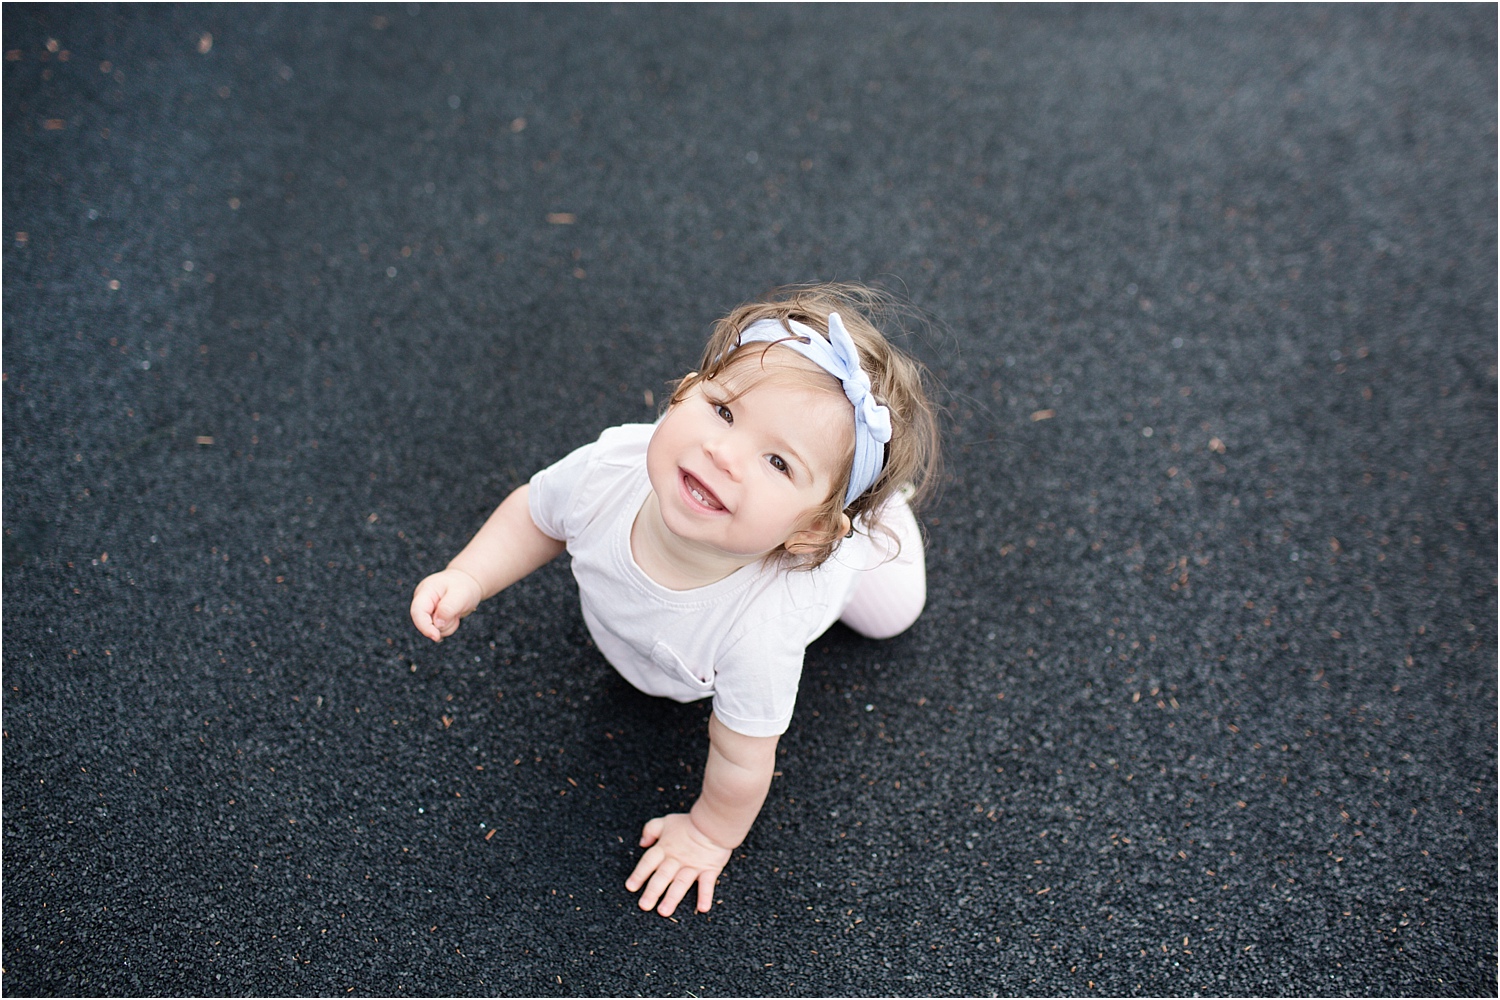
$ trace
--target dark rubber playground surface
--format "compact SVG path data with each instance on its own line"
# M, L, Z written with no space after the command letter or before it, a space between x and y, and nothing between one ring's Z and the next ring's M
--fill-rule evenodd
M45 7L4 5L3 990L9 994L354 994L1347 994L1494 995L1496 978L1496 10L1492 5L1399 7ZM692 800L703 762L706 707L659 703L630 691L589 646L564 563L493 600L438 649L407 623L410 588L448 558L511 487L613 422L648 420L722 311L781 282L857 278L894 287L937 321L907 341L947 386L949 481L929 516L931 604L912 633L879 645L837 628L810 649L797 716L764 814L724 877L712 916L642 914L623 887L644 819Z

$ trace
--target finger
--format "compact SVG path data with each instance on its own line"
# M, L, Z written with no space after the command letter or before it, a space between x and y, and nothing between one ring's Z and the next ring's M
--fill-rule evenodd
M642 893L639 903L641 909L647 911L652 910L672 883L681 865L669 859L660 866L652 876Z
M713 895L716 884L717 872L708 869L698 876L697 889L697 911L704 913L710 912L713 904Z
M432 615L440 596L424 585L419 585L414 595L410 610L412 620L419 633L436 641L441 641L441 631L433 621Z
M434 609L433 618L434 624L443 636L451 635L457 629L468 609L462 600L452 591L445 591Z
M665 817L660 817L650 820L644 825L642 835L639 842L640 847L649 847L657 841L665 824Z
M664 917L670 917L684 897L688 889L692 887L696 873L691 869L682 869L668 886L658 908L658 913Z
M627 891L634 892L640 888L660 864L665 853L659 848L647 851L637 864L626 882Z

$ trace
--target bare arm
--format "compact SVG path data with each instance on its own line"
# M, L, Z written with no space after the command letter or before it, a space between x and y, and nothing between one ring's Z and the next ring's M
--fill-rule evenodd
M709 723L710 749L704 773L703 791L689 813L654 818L645 825L640 843L648 849L625 884L633 892L645 886L638 905L649 911L660 901L659 914L669 917L692 885L697 884L697 911L709 912L716 880L732 853L748 833L763 804L773 776L778 737L752 737L736 733L712 716Z
M716 843L728 848L736 847L743 841L761 810L774 773L776 748L780 737L759 738L742 735L723 725L716 716L711 716L709 725L710 747L705 769L702 793L690 812L694 824Z
M451 560L446 570L423 579L415 590L410 613L417 630L437 642L456 631L462 618L473 612L479 604L550 561L564 550L564 543L541 532L531 518L528 504L529 484L516 489L504 500L460 553Z

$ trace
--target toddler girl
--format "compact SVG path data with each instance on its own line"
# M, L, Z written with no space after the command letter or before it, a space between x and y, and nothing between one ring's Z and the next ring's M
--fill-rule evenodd
M698 911L709 911L716 879L760 811L773 774L777 741L790 723L806 646L838 620L869 638L889 638L910 626L926 603L923 541L910 505L932 484L938 455L937 424L920 365L890 345L862 313L883 300L860 285L819 285L793 289L737 309L718 322L698 368L678 382L665 412L655 424L616 426L537 475L507 498L445 570L420 581L410 608L415 627L436 642L451 634L478 604L568 550L587 626L602 653L627 681L648 694L685 701L713 697L702 791L689 812L650 819L639 839L645 853L625 884L642 907L668 917L696 882Z

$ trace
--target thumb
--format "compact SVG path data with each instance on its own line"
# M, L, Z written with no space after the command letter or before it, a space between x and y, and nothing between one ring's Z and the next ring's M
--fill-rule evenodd
M649 820L645 825L638 845L642 847L648 847L659 839L664 823L664 818L659 817Z
M467 606L461 595L450 589L445 589L433 610L433 622L444 635L450 634L458 625L461 619L467 615L472 609Z

